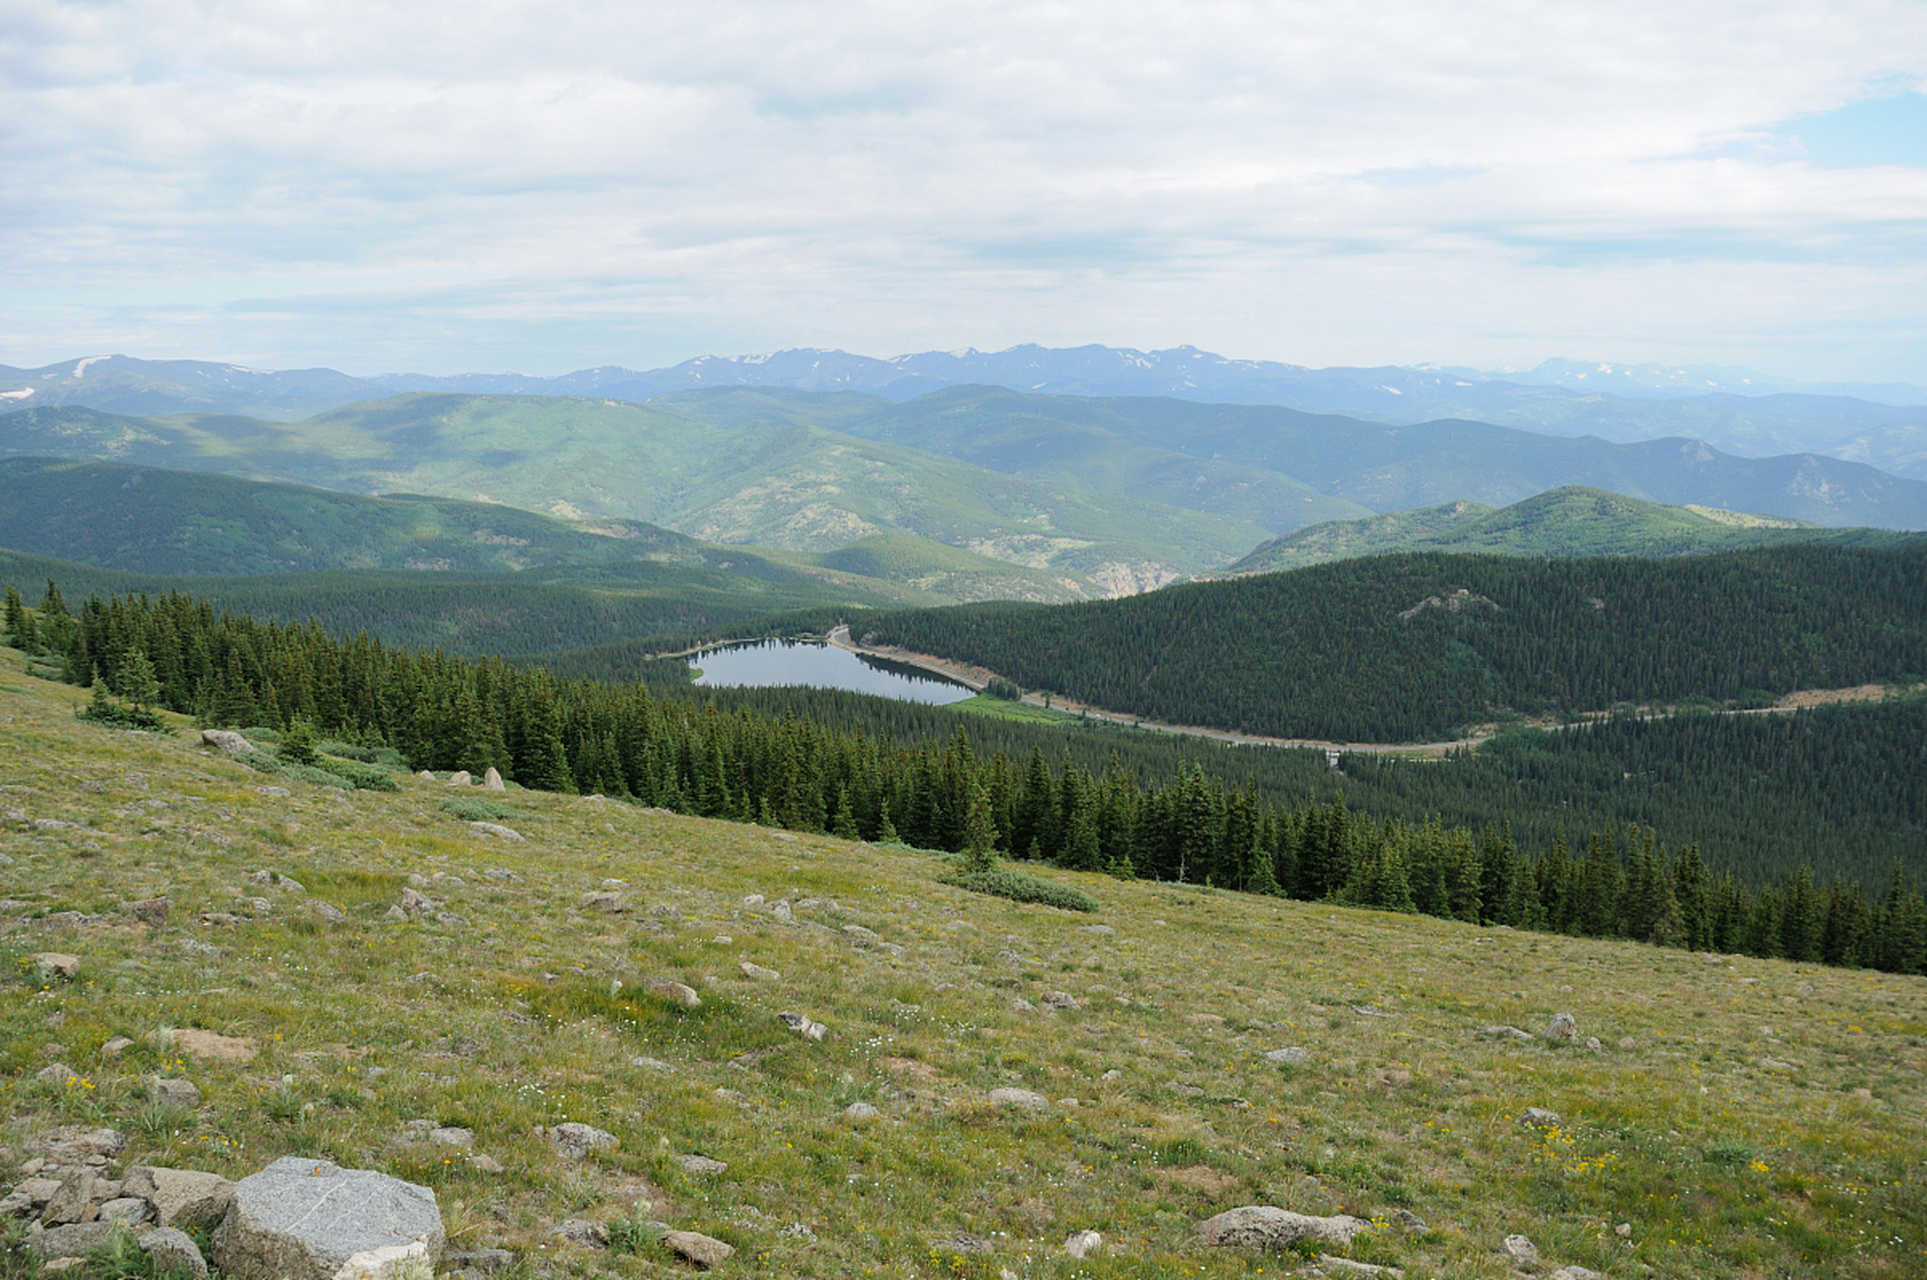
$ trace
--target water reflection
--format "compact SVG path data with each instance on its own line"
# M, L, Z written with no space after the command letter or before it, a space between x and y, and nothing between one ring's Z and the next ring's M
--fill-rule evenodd
M935 705L951 703L974 696L970 688L916 667L857 654L825 644L782 640L771 640L707 650L691 658L690 665L702 672L695 682L702 686L731 687L810 686L841 689Z

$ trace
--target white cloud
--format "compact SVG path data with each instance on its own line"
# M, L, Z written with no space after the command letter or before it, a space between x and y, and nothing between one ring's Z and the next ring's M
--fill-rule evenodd
M514 367L537 371L807 343L878 352L1024 341L1199 345L1305 363L1416 360L1529 363L1554 352L1772 363L1791 372L1920 378L1927 170L1815 168L1794 157L1744 150L1787 120L1837 110L1878 85L1927 76L1927 11L1915 3L1545 4L962 4L423 5L0 1L0 253L0 359L22 364L102 348L356 369Z

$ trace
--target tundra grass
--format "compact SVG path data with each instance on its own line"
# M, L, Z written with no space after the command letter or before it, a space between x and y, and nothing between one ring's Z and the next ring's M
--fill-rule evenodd
M288 1153L381 1169L435 1188L453 1247L498 1245L550 1270L635 1277L682 1273L636 1224L654 1219L736 1245L725 1272L779 1276L1149 1277L1281 1275L1301 1259L1203 1252L1193 1224L1242 1203L1373 1218L1351 1256L1421 1277L1506 1277L1500 1241L1527 1234L1550 1265L1580 1264L1614 1277L1910 1276L1927 1268L1926 984L1918 979L1551 936L1047 871L1102 901L1096 916L989 898L941 883L945 862L896 849L649 812L610 801L515 791L500 797L520 844L473 828L447 786L402 775L397 794L274 782L179 736L130 735L75 720L73 690L33 678L5 654L0 701L0 1162L13 1171L51 1125L110 1124L130 1138L121 1161L198 1167L239 1178ZM568 1119L610 1130L621 1145L576 1165L557 1160L537 1130ZM1538 1030L1565 1010L1605 1051L1481 1037L1493 1023ZM614 1222L627 1250L590 1254L546 1234L568 1216ZM165 1112L145 1101L152 1075L188 1076L203 1092L198 1110ZM182 1048L192 1027L248 1040L251 1061L196 1058ZM405 1140L417 1118L475 1130L473 1152ZM75 979L42 981L29 957L50 949L82 957ZM1045 1094L1045 1112L997 1110L986 1094L1007 1085ZM154 929L120 905L165 893L175 905ZM411 884L437 905L405 922L384 917ZM1061 1255L1066 1236L1101 1231L1107 1248L1082 1262ZM793 1037L776 1018L791 1010L827 1026L821 1043ZM661 978L692 986L703 1004L688 1010L650 989ZM728 1164L720 1175L686 1173L674 1157L697 1152ZM35 1078L56 1061L80 1077L60 1087ZM1279 1067L1264 1053L1295 1044L1309 1060ZM1558 1112L1558 1123L1523 1124L1527 1106ZM842 1110L862 1100L882 1114L851 1122ZM267 869L302 887L254 883Z

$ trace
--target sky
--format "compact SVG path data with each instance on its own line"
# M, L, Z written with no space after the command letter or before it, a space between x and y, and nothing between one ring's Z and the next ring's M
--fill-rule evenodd
M364 0L0 0L0 362L23 367L104 352L361 373L652 367L691 357L820 345L875 355L1012 344L1178 346L1308 365L1414 363L1526 368L1547 357L1744 365L1793 378L1927 381L1927 6L1913 0L1538 3L1522 0L1386 0L1380 3L882 3L781 0L369 3Z

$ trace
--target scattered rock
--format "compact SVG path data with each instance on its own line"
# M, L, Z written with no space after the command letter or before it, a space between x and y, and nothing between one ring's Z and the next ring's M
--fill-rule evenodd
M102 1044L101 1053L103 1057L111 1060L119 1057L128 1048L132 1047L135 1042L127 1037L116 1036Z
M992 1105L1000 1108L1042 1111L1048 1108L1049 1100L1042 1094L1033 1091L1011 1087L1002 1087L989 1090L988 1099Z
M473 1131L465 1127L449 1126L440 1126L428 1131L428 1140L434 1144L464 1149L473 1147L476 1139Z
M676 1069L672 1064L649 1057L634 1057L630 1059L630 1066L664 1072L672 1072Z
M1099 924L1080 927L1080 932L1101 936L1110 936L1115 935L1116 931L1113 927Z
M1578 1025L1574 1016L1569 1013L1558 1013L1552 1018L1543 1034L1549 1040L1571 1042L1578 1039Z
M1042 1005L1048 1009L1060 1011L1075 1010L1081 1008L1081 1002L1069 993L1061 991L1046 991L1040 998Z
M845 924L840 931L858 945L874 945L881 941L880 936L873 931L863 926L855 924Z
M257 748L238 732L219 729L204 729L201 733L202 744L214 747L226 755L256 754Z
M723 1241L695 1232L677 1230L666 1232L661 1239L662 1245L702 1271L719 1265L734 1254L734 1248Z
M1122 1078L1122 1071L1116 1068L1111 1068L1106 1071L1099 1077L1101 1081L1109 1082L1113 1082Z
M417 772L415 776L419 779L432 782L436 780L433 772L425 769Z
M390 1280L405 1269L432 1268L444 1243L444 1231L433 1191L371 1170L348 1170L323 1160L287 1156L235 1184L232 1205L212 1239L213 1264L225 1275L243 1280Z
M157 1077L150 1082L150 1099L163 1106L191 1109L196 1108L201 1104L201 1092L192 1082L185 1079Z
M1606 1280L1602 1274L1576 1264L1562 1267L1550 1274L1546 1280Z
M1266 1061L1276 1064L1287 1065L1303 1064L1309 1060L1309 1052L1301 1047L1293 1046L1267 1052L1264 1056Z
M587 911L591 910L611 914L618 914L625 910L625 900L622 893L615 891L590 891L581 895L578 904L580 909Z
M98 1207L96 1220L119 1223L130 1228L147 1222L153 1212L146 1201L137 1197L115 1197L102 1202Z
M1394 1211L1393 1217L1409 1234L1420 1235L1429 1233L1429 1225L1417 1215L1408 1209L1400 1208Z
M120 1154L127 1144L126 1136L112 1129L72 1125L59 1127L40 1137L33 1145L43 1153L48 1166L76 1165L86 1163L100 1164Z
M791 905L787 899L780 899L768 905L768 909L770 914L778 920L784 922L790 922L794 919Z
M226 1213L232 1201L235 1183L214 1173L136 1165L128 1169L123 1185L123 1194L141 1197L154 1208L159 1225L164 1227L213 1223Z
M1603 1052L1603 1043L1596 1037L1587 1037L1584 1042L1586 1048L1590 1051L1596 1053Z
M851 1104L844 1109L842 1114L845 1119L856 1121L874 1119L881 1114L877 1108L870 1104L859 1101Z
M1068 1257L1081 1260L1102 1247L1103 1241L1102 1235L1096 1231L1087 1230L1076 1233L1067 1238L1062 1246L1063 1252Z
M1483 1027L1480 1033L1482 1037L1492 1039L1507 1039L1521 1041L1529 1041L1533 1038L1530 1033L1511 1025L1496 1025Z
M1010 997L1009 1002L1010 1006L1014 1011L1022 1013L1031 1013L1036 1012L1036 1006L1026 999L1019 997Z
M1514 1234L1505 1237L1501 1246L1501 1252L1508 1260L1517 1265L1530 1265L1537 1264L1539 1260L1539 1253L1535 1244L1526 1236Z
M548 1231L549 1235L584 1248L596 1250L606 1250L610 1243L610 1234L606 1224L591 1220L571 1218L557 1224Z
M801 1222L791 1222L779 1234L782 1238L797 1240L807 1244L816 1244L818 1239L815 1232L806 1224Z
M1562 1123L1562 1117L1557 1113L1548 1109L1537 1107L1527 1107L1521 1118L1521 1122L1526 1125L1535 1127L1556 1126Z
M1328 1254L1321 1253L1317 1260L1319 1270L1328 1276L1388 1277L1392 1280L1403 1280L1404 1270L1388 1265L1370 1264Z
M1617 1043L1617 1047L1623 1051L1630 1051L1635 1050L1639 1047L1636 1039L1629 1036L1620 1039Z
M499 1174L504 1172L504 1167L494 1158L486 1154L471 1154L467 1159L469 1167L479 1172L487 1174Z
M559 1158L572 1161L581 1160L594 1151L616 1148L620 1143L615 1135L589 1125L577 1122L564 1122L548 1130L548 1142Z
M501 792L505 790L504 782L499 772L495 767L491 766L486 771L482 784L485 790Z
M815 1022L803 1014L792 1012L783 1012L777 1016L790 1031L811 1041L822 1041L827 1033L827 1028L822 1024Z
M728 1169L727 1163L703 1155L690 1153L674 1156L674 1162L686 1173L701 1176L719 1175Z
M126 903L126 909L149 927L157 930L165 926L172 905L171 901L166 895L153 898Z
M1354 1234L1370 1227L1366 1220L1344 1215L1321 1217L1293 1213L1273 1206L1245 1206L1226 1211L1197 1224L1196 1232L1200 1243L1208 1247L1272 1250L1287 1249L1301 1240L1339 1248L1348 1248Z
M339 924L345 922L348 918L346 913L332 904L322 900L313 900L310 905L311 914L328 924Z
M645 984L646 990L681 1007L693 1009L701 1006L702 1000L695 990L683 983L667 980L653 980ZM820 1039L822 1035L818 1034L815 1038Z
M496 837L513 842L524 842L524 837L519 833L508 827L489 822L473 821L467 825L479 834Z
M77 976L81 963L80 957L67 953L42 952L33 954L31 958L37 980L44 984L55 979L71 979Z
M61 1259L83 1259L109 1240L115 1228L111 1223L96 1221L58 1226L41 1232L30 1234L27 1238L28 1248L44 1262L52 1262Z
M964 1256L971 1256L987 1254L994 1251L994 1245L990 1240L966 1231L960 1230L945 1238L933 1242L933 1248L941 1252Z
M451 774L445 785L452 786L468 786L473 782L472 776L467 770L460 770Z
M80 1171L67 1175L61 1182L57 1191L48 1199L41 1215L41 1221L49 1225L79 1223L85 1216L92 1203L96 1175L92 1169L84 1168Z
M55 1062L37 1072L35 1079L41 1082L64 1088L76 1083L83 1079L72 1068L63 1063Z
M1615 1234L1620 1238L1625 1239L1630 1238L1632 1231L1632 1227L1630 1222L1623 1222L1618 1224L1614 1228Z
M138 1244L151 1260L155 1273L164 1275L170 1273L198 1280L208 1275L208 1266L193 1238L177 1228L165 1227L149 1231L137 1237Z
M173 1030L160 1037L164 1042L162 1047L175 1050L197 1059L246 1063L253 1060L257 1051L255 1043L251 1038L227 1036L201 1029L189 1028Z

